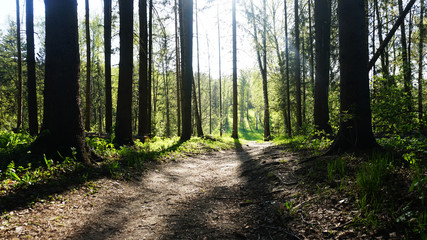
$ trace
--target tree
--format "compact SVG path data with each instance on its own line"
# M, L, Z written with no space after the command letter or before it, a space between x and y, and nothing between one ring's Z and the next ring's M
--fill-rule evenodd
M150 137L151 137L151 130L152 114L151 116L152 110L152 85L153 71L152 67L153 63L153 0L149 0L149 14L148 31L149 29L148 38L149 43L148 56L148 77L146 86L147 90L147 91L145 96L147 101L147 119L145 123L145 129L144 134Z
M290 90L290 86L289 65L289 58L288 33L287 12L287 6L286 1L288 0L284 0L285 28L285 39L286 37L285 44L286 64L286 98L287 112L286 110L287 128L288 136L291 137L292 135L291 119L291 115Z
M86 97L86 101L85 122L85 129L86 131L90 131L90 127L91 113L90 109L91 105L91 43L90 34L89 13L89 0L85 0L85 19L86 41L86 67L86 91L85 89Z
M147 49L148 44L147 42L148 38L147 27L147 0L139 0L139 25L140 29L139 48L139 113L138 118L139 122L138 129L138 135L142 137L148 134L149 132L148 115L148 80L147 57L148 53Z
M193 19L193 0L180 0L181 18L181 45L182 67L181 99L182 123L182 131L181 140L184 141L189 140L191 137L192 126L191 125L191 112L192 83L193 79L192 58L192 53Z
M27 52L27 84L28 98L27 98L29 122L29 131L32 136L37 135L38 131L37 97L36 80L35 50L34 49L34 27L33 0L27 0L26 7L26 20Z
M218 56L219 66L218 64L219 70L219 112L220 117L219 118L219 126L220 136L222 136L222 132L223 124L222 120L223 118L222 116L223 112L222 107L223 109L222 102L222 85L221 60L221 37L220 30L219 5L217 5L217 11L218 39Z
M420 12L419 33L420 37L419 42L419 49L418 47L419 52L419 56L418 77L418 116L419 120L423 125L422 121L423 117L423 60L424 55L423 51L424 35L424 30L425 32L424 25L424 1L422 0L421 3Z
M20 129L22 126L22 74L22 65L21 44L21 40L20 33L21 35L20 24L20 13L19 0L16 0L16 16L17 20L16 25L17 23L17 49L18 63L18 67L17 72L18 70L18 75L17 90L18 88L17 97L18 102L17 115L17 129Z
M112 11L111 0L104 0L104 36L105 58L105 109L106 117L105 115L106 132L109 133L111 132L112 122L112 101L111 78L111 18L112 20L111 11Z
M298 131L302 126L302 114L301 93L301 85L300 58L300 36L299 21L300 23L299 14L299 7L298 0L295 0L294 4L295 26L295 70L296 96L296 109L297 127Z
M178 5L177 0L175 0L174 8L175 18L175 44L176 64L176 84L177 104L177 133L179 137L181 134L181 115L180 86L180 60L179 45L178 24Z
M115 138L114 140L117 145L133 144L132 135L132 88L133 66L133 0L119 0L120 24L120 52L119 75L118 97L117 104L117 112L116 121Z
M411 84L412 86L411 79L411 67L409 58L410 52L408 52L408 48L406 39L405 22L406 21L402 21L400 28L401 30L402 60L402 64L404 80L404 91L406 95L407 101L407 109L412 112L412 106L411 99L412 101ZM402 0L398 0L399 12L402 16L403 11L403 7Z
M233 127L232 136L230 137L237 139L238 137L238 114L237 91L237 53L236 26L236 0L232 0L232 12L233 44Z
M330 36L331 14L331 7L330 0L316 0L314 13L315 17L316 61L316 72L314 98L314 122L318 131L323 131L328 134L332 134L332 129L329 123L329 110L328 103L330 56Z
M45 0L46 16L46 64L44 98L44 116L43 120L42 131L32 145L32 152L40 154L46 153L50 157L59 158L61 156L70 156L75 153L77 160L88 163L89 162L87 145L85 141L85 136L83 128L81 111L79 105L79 67L80 63L78 37L77 6L77 0L64 0L60 1L52 0Z
M340 84L340 125L338 134L329 151L331 153L350 151L369 150L377 146L372 130L371 112L369 94L369 83L367 62L368 58L368 47L366 35L366 28L364 0L355 0L351 1L338 1L338 8L339 28Z

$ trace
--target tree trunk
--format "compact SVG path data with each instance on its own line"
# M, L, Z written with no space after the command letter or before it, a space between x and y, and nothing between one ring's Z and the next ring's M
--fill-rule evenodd
M209 40L208 36L206 37L207 41L208 59L208 73L209 91L209 134L212 134L212 95L211 80L211 76L210 59L210 53L209 44Z
M196 88L194 78L193 76L192 83L193 97L194 113L195 119L195 123L197 134L198 137L202 137L204 136L202 127L201 118L199 114L197 99Z
M27 49L27 82L28 100L29 131L32 136L38 135L38 112L36 82L36 70L35 61L34 38L34 27L33 0L27 0L26 5L26 23Z
M220 130L220 136L222 136L222 132L223 124L222 119L223 121L222 113L223 115L222 108L222 82L221 63L221 38L220 29L219 10L219 4L217 7L217 12L218 30L218 49L219 53L218 57L219 61L219 103L220 107L219 108L220 116L219 120L220 124L219 123L220 127L219 132Z
M366 35L366 28L364 0L355 0L351 1L338 1L339 30L340 84L340 109L341 115L340 128L338 134L329 151L330 153L349 152L364 150L370 150L377 146L372 130L370 102L369 95L369 82L367 62L368 56L368 45Z
M200 71L200 65L199 46L199 40L198 21L198 6L197 4L198 0L195 0L196 20L196 35L197 61L197 77L198 83L197 85L198 89L198 93L199 111L198 113L201 120L202 117L202 109L201 94L201 90Z
M139 115L138 122L139 120L138 130L138 134L140 137L147 136L149 131L147 121L148 123L148 97L147 99L148 91L148 80L147 57L147 50L148 46L147 39L148 41L147 24L147 0L139 0L139 24L140 28L139 51L139 104Z
M286 116L287 122L287 128L288 136L291 137L292 135L291 117L290 98L290 85L289 66L289 50L288 33L287 14L287 5L286 0L284 0L285 23L285 36L286 40L285 44L286 64L286 94L287 102L286 100L287 108Z
M91 108L91 59L90 34L89 13L89 0L85 0L85 20L86 42L86 74L86 83L85 96L86 100L85 119L85 130L90 132Z
M420 12L419 32L420 37L419 42L419 46L418 50L419 50L418 82L418 115L419 121L421 124L421 129L425 123L423 121L423 69L424 51L423 53L424 37L425 30L424 25L424 1L422 0L421 3Z
M309 45L310 51L310 72L311 86L313 94L314 97L315 80L314 69L315 68L314 61L314 53L313 42L312 23L312 16L311 12L312 6L312 0L308 0L308 7L309 13L308 11L309 17L309 39L310 47Z
M149 39L149 49L148 54L149 52L148 61L148 69L147 90L146 98L147 100L147 120L145 123L145 134L143 134L149 137L151 137L151 133L152 111L152 86L153 72L152 68L153 60L153 0L149 0L149 28L148 26L149 31L148 35Z
M21 39L20 35L21 30L20 23L20 11L19 0L16 0L16 13L17 23L16 21L17 27L17 54L18 58L17 62L18 66L18 76L17 91L18 89L17 98L18 105L17 108L17 129L21 129L22 127L22 118L23 120L22 113L22 85L23 87L22 78L22 64L21 43Z
M115 144L122 145L133 144L132 133L132 93L133 71L133 1L127 0L119 0L120 22L120 52L119 75L118 97L115 136Z
M80 64L78 34L77 5L77 0L64 0L60 1L52 0L45 0L46 16L46 64L44 98L44 115L42 129L41 133L32 145L32 152L39 154L47 154L47 156L57 159L63 159L62 157L75 155L78 161L88 163L89 161L82 120L82 116L79 104L80 99L79 90L79 72Z
M105 105L105 112L106 116L105 123L106 132L109 133L113 130L111 129L112 125L112 100L111 77L111 10L112 12L111 0L104 0L104 36L105 58L105 96L106 100Z
M332 129L329 123L329 112L328 101L330 60L330 36L331 14L331 7L330 0L316 0L315 5L315 11L314 13L315 17L316 59L316 73L314 99L314 122L318 131L323 131L327 134L332 134Z
M233 123L232 138L237 139L238 137L238 118L237 87L237 53L236 26L236 0L232 0L232 20L233 42Z
M405 21L403 20L400 26L401 32L402 63L404 80L404 91L407 102L406 103L407 108L411 113L412 109L412 102L411 104L412 97L411 88L412 90L411 75L411 68L408 55L409 55L408 50L408 48L406 38ZM402 15L403 11L402 0L398 0L399 10L399 14Z
M302 126L302 111L301 96L301 92L300 59L300 44L299 15L299 7L298 0L295 0L294 4L295 24L295 72L296 94L296 112L297 126L297 130L300 130Z
M181 140L184 141L191 139L191 117L192 109L191 111L192 84L193 80L192 57L192 53L193 19L193 0L180 0L181 18L181 45L182 67L182 75L181 94L182 126L182 131Z
M180 89L180 56L179 45L178 24L179 20L178 19L178 5L177 0L175 0L175 6L174 10L175 16L175 43L176 63L176 79L177 89L176 93L177 101L177 135L181 137L181 110Z

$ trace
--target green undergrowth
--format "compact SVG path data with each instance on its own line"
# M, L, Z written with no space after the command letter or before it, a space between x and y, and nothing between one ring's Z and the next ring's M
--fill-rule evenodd
M143 172L145 163L156 161L170 161L184 156L206 152L234 148L234 142L233 138L217 138L213 137L199 138L194 138L181 143L178 137L170 138L163 138L155 137L145 143L135 140L133 146L114 147L110 139L96 138L87 138L87 143L92 150L103 158L103 161L87 165L78 162L75 157L76 153L72 156L57 160L50 159L45 156L34 156L27 150L33 140L28 134L22 133L0 132L0 211L11 210L18 206L26 206L57 193L72 188L86 185L95 180L105 177L124 180L131 179L136 174Z

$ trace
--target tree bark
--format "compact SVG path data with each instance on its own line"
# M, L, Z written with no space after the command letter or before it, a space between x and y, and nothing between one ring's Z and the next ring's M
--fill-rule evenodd
M419 45L418 49L419 51L418 82L418 117L421 124L421 129L425 123L423 121L423 68L424 54L423 50L425 29L424 26L424 0L421 1L420 11L420 15L419 30L420 34Z
M401 36L400 41L401 39L402 57L402 65L404 81L404 91L406 99L406 106L407 108L411 113L412 109L412 95L411 91L412 87L411 78L411 66L409 60L409 56L410 52L408 52L408 47L406 39L405 21L403 20L400 26L401 32ZM398 0L398 1L399 12L401 16L403 12L403 7L402 0Z
M236 26L236 0L232 0L232 18L233 44L233 123L232 138L237 139L238 137L238 105L237 100L238 102L237 95L237 46L236 31L237 33Z
M181 17L181 45L182 67L181 101L182 119L182 131L181 140L184 141L189 140L191 137L192 128L191 123L191 116L192 112L191 108L192 86L193 79L192 58L192 49L193 43L192 39L193 33L193 0L180 0L180 7L182 12Z
M328 153L351 152L365 150L370 150L377 146L372 130L370 102L369 82L367 62L368 56L368 45L366 35L366 28L364 0L355 0L351 1L338 1L339 30L340 88L340 111L341 115L339 132Z
M86 100L85 119L85 130L90 132L91 108L91 55L91 49L90 44L91 46L90 33L89 12L89 0L85 0L85 20L86 42L86 83L85 96Z
M179 20L178 19L178 5L177 0L175 0L174 10L175 16L175 43L176 63L176 81L177 89L176 93L177 101L177 135L181 137L181 110L180 89L180 56L179 45L178 24Z
M330 59L330 36L331 14L331 5L330 0L316 0L315 5L315 34L316 42L315 40L316 50L316 73L314 97L314 121L317 131L323 131L327 134L332 134L332 129L329 123L329 110L328 103Z
M106 117L105 115L106 132L109 133L111 132L112 122L112 101L111 78L111 10L112 12L111 0L104 0L104 36L105 58L105 96L106 100L105 105L105 111Z
M294 68L295 73L296 93L296 111L297 125L297 129L300 130L302 126L302 111L301 96L301 92L300 59L300 39L299 20L300 22L299 15L299 7L298 0L295 0L294 4L295 26L295 70Z
M133 71L133 1L129 0L119 0L120 22L120 52L119 75L118 97L115 136L114 142L118 145L133 145L132 132L132 93Z
M38 107L37 102L36 79L35 52L34 47L34 23L33 4L33 0L27 0L26 5L26 20L27 52L27 82L28 100L29 131L32 136L38 135Z
M292 135L291 117L290 98L290 86L289 65L289 50L288 33L287 12L287 0L284 0L284 4L285 22L285 36L286 40L285 44L286 64L286 94L287 102L286 100L287 108L286 116L287 122L287 128L288 136L291 137Z
M17 129L21 129L22 127L22 118L23 120L22 113L22 85L23 87L22 78L22 64L21 43L21 38L20 34L21 30L20 21L20 11L19 0L16 0L16 9L17 39L17 60L18 70L17 68L18 73L18 77L17 90L18 90L17 97L18 106L17 107Z
M148 62L148 71L147 92L146 96L147 102L147 120L145 123L145 135L151 137L151 133L152 111L152 90L153 72L152 68L153 60L153 0L149 0L149 25L148 27L149 31L148 35L149 39Z
M79 88L79 78L80 64L78 34L77 7L77 0L64 0L60 1L52 0L45 0L46 16L46 64L44 98L44 115L41 133L37 138L32 145L32 153L41 154L45 153L49 157L57 159L63 159L62 157L75 155L78 161L89 163L88 150L86 143L82 120L82 116L79 104L80 99Z
M218 54L219 64L219 102L220 110L219 108L220 116L219 120L220 124L219 123L220 127L219 132L220 130L220 136L222 136L222 131L223 125L222 118L223 120L222 113L223 115L222 108L222 85L221 60L221 38L220 29L219 10L219 4L217 7L217 12L218 30L218 48L219 56Z
M139 24L140 28L139 53L139 111L139 115L138 122L139 120L138 130L138 134L140 137L147 136L148 132L148 97L147 99L148 91L148 77L147 60L148 46L147 39L148 41L147 24L147 0L139 0Z

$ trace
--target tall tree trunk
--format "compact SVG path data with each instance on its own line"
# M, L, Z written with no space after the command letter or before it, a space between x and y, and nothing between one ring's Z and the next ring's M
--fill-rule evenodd
M339 31L339 47L340 51L339 55L340 63L340 111L342 115L339 132L330 149L330 153L349 151L369 150L377 146L374 136L372 132L370 103L369 94L369 82L367 62L368 58L368 45L366 35L366 28L364 0L355 0L351 1L338 1Z
M232 136L230 137L237 139L238 137L238 118L237 87L237 48L236 31L237 33L236 26L236 0L232 0L232 18L233 44L233 125Z
M79 75L80 63L78 33L77 4L77 0L45 0L46 28L46 64L44 98L44 115L42 128L42 132L33 143L31 148L33 153L43 154L44 153L53 158L60 159L65 156L71 156L75 153L76 158L80 161L88 163L89 161L86 141L83 127L81 111L79 105L80 98L79 91Z
M179 20L178 19L178 5L177 0L175 0L174 10L175 16L175 43L176 63L176 79L177 89L176 93L177 101L177 135L181 137L181 110L180 89L180 56L179 45L178 24Z
M90 132L91 112L91 59L91 46L90 48L91 43L90 36L89 9L89 0L85 0L85 20L86 42L86 84L85 95L86 99L85 120L85 130Z
M301 46L302 65L302 121L305 122L306 122L306 82L307 84L306 77L306 66L305 59L306 59L304 55L305 51L305 41L303 36Z
M419 31L420 37L419 42L419 46L418 50L419 50L418 82L418 117L421 124L422 128L424 123L423 120L423 71L424 51L423 53L424 37L425 30L424 25L424 0L421 0L420 14Z
M22 78L22 65L21 44L21 38L20 34L21 30L20 21L20 11L19 0L16 0L16 10L17 38L17 42L18 70L18 80L17 87L18 91L17 95L17 100L18 104L17 108L17 129L21 129L22 127L22 118L23 120L22 113L22 85L23 87Z
M308 7L309 13L308 11L309 17L308 16L309 22L309 44L310 54L310 72L311 86L313 94L314 97L315 80L314 69L315 66L314 63L314 50L313 45L314 39L313 41L312 24L312 16L311 12L312 6L312 0L308 0Z
M119 145L133 144L132 133L132 93L133 71L133 1L129 0L119 0L120 22L120 52L119 75L118 97L115 136L115 143Z
M286 64L286 94L287 102L286 100L287 108L286 116L287 122L287 132L289 137L293 136L292 135L291 117L290 98L290 86L289 65L289 49L288 34L287 13L287 0L284 0L284 4L285 22L285 44Z
M148 26L149 31L148 35L149 39L149 52L148 50L149 55L148 60L148 71L147 92L146 97L147 99L147 120L145 124L146 124L146 131L145 135L151 137L151 133L152 113L152 91L153 71L152 67L153 63L153 0L149 0L149 28Z
M198 6L197 4L198 0L195 0L196 20L196 34L197 60L197 76L198 84L197 82L198 92L199 111L199 116L201 120L202 118L202 109L201 94L201 90L200 71L200 64L199 45L199 40L198 21Z
M219 123L220 127L219 132L220 130L220 136L222 136L223 120L222 114L223 116L222 107L222 82L221 63L221 36L220 31L219 4L217 7L217 12L218 30L218 49L219 53L218 57L219 61L219 106L220 104L219 109L220 114Z
M209 44L209 40L208 36L206 37L207 41L208 59L208 73L209 91L209 134L212 134L212 97L211 80L211 76L210 59L210 53Z
M181 45L182 67L181 99L182 103L181 109L182 113L182 131L181 140L184 141L191 139L191 132L192 128L191 123L191 115L192 111L191 108L192 86L193 79L192 58L192 53L193 19L193 0L180 0L181 18Z
M300 38L299 21L300 23L299 14L299 7L298 0L295 0L294 3L295 26L295 72L296 94L296 113L297 125L297 129L300 130L302 126L302 114L301 93L301 88L300 55Z
M401 35L402 55L403 72L404 78L404 91L406 95L407 104L406 102L406 104L409 111L412 111L412 102L411 104L412 97L411 88L412 90L411 84L412 86L411 79L411 68L408 55L409 55L408 50L407 42L406 40L405 21L403 20L400 27L401 31ZM399 13L402 14L403 12L402 0L398 0L399 9Z
M35 52L34 47L34 23L33 4L33 0L27 0L26 7L26 23L27 49L27 85L28 97L27 101L28 103L29 129L30 135L34 136L38 134L38 107L37 102L36 79Z
M267 23L266 1L266 0L264 0L263 3L263 37L262 41L263 47L263 69L262 74L263 84L264 106L264 141L268 141L271 140L270 127L270 123L269 102L268 97L267 76Z
M138 135L141 137L148 135L149 132L148 127L148 97L147 99L148 91L148 77L147 60L148 46L147 39L148 41L147 24L147 0L139 0L139 24L140 28L139 51L139 115L138 122L139 120L138 131Z
M330 0L316 0L314 13L315 17L316 59L316 73L314 99L314 122L318 131L323 131L328 134L332 134L332 129L329 123L328 93L329 89L330 52L330 36L331 14L331 5Z
M111 18L112 18L111 14L112 8L111 4L111 0L104 0L104 37L105 59L105 100L106 98L105 105L105 115L106 113L105 122L105 128L107 133L110 133L112 129L112 104L111 69Z

